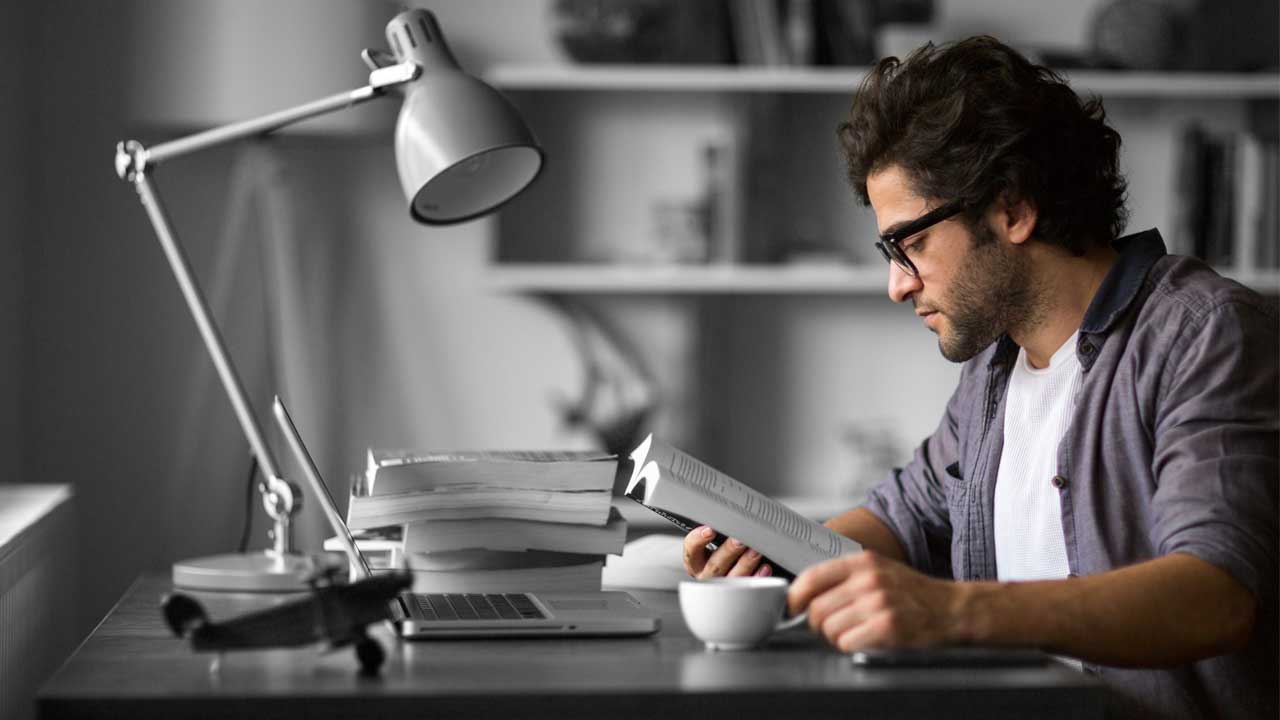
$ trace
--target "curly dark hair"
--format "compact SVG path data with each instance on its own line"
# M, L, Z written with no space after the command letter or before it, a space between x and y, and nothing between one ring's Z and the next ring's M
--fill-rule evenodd
M839 125L838 134L847 165L849 181L864 204L870 204L866 184L867 176L896 165L905 171L917 195L942 202L963 201L972 227L990 203L999 198L1028 201L1039 210L1033 237L1081 255L1091 247L1110 243L1126 226L1126 182L1118 167L1120 135L1108 125L1100 98L1080 99L1056 72L1033 63L990 36L979 36L940 46L926 44L901 61L894 57L883 58L868 74L854 97L848 119Z

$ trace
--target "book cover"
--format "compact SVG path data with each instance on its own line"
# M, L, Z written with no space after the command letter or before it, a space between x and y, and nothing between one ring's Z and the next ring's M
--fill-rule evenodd
M370 449L362 495L387 495L434 490L446 487L481 487L573 491L611 490L617 467L617 456L595 452L525 451L470 451L417 453L411 451Z

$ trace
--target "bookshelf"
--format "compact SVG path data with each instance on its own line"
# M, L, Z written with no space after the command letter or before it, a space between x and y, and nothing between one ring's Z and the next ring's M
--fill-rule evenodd
M937 354L935 337L902 317L887 299L888 271L870 244L876 229L874 214L857 204L846 183L833 132L867 69L715 66L498 64L484 75L518 105L548 151L545 176L497 218L482 282L495 295L555 298L585 309L603 322L653 375L665 404L655 424L708 462L765 492L796 497L861 496L870 481L869 469L894 463L936 423L936 404L954 389L955 370ZM1102 95L1130 156L1132 231L1158 226L1171 246L1175 241L1177 145L1184 124L1204 119L1215 133L1247 129L1257 106L1274 107L1280 98L1280 74L1073 72L1066 75L1077 92ZM660 202L697 199L710 183L702 159L708 142L727 134L740 152L738 217L736 262L701 262L661 255L654 216ZM1239 265L1218 270L1263 293L1280 296L1280 272ZM886 366L913 382L886 384Z
M558 107L558 119L584 115L589 125L592 113L609 114L610 108L650 98L655 104L710 103L716 112L740 122L761 104L793 104L810 108L839 106L866 76L867 68L823 67L567 64L522 65L500 64L490 67L484 77L524 105ZM554 234L564 229L551 219L543 226L529 226L521 216L518 231L503 227L498 234L498 252L487 271L487 286L496 292L601 295L677 295L850 296L884 294L887 280L878 258L859 258L865 264L767 263L756 257L744 264L645 263L580 256L574 246L596 242L594 238L559 239L545 255L508 257L502 249L519 243L521 233ZM1157 112L1169 103L1195 115L1212 116L1222 109L1275 104L1280 98L1280 73L1076 71L1064 73L1077 91ZM1280 270L1238 267L1219 271L1263 293L1280 294ZM581 186L576 196L557 198L559 214L572 213L583 200ZM796 165L783 169L793 181L812 182L795 176ZM651 131L657 120L636 121L636 126ZM577 136L560 135L561 143L579 143ZM1160 223L1169 242L1172 228Z
M804 265L664 265L646 266L592 263L503 263L492 269L489 275L489 288L502 292L609 294L730 294L791 295L820 294L835 295L884 293L887 282L886 268L874 266Z
M600 295L780 295L877 296L886 294L888 278L885 266L821 265L741 265L735 266L691 265L640 266L597 263L498 263L487 274L487 287L495 292ZM1280 270L1239 270L1232 268L1218 268L1219 273L1266 294L1280 294Z
M706 92L813 93L848 93L861 82L866 73L866 68L819 68L641 65L544 65L540 66L496 65L485 74L486 80L502 89L515 91ZM1183 73L1083 71L1065 73L1074 89L1116 98L1169 98L1280 99L1280 73Z

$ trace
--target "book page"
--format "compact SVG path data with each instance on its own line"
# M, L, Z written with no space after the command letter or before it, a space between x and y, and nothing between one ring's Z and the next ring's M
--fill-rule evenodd
M664 515L675 515L708 525L752 547L795 574L813 564L861 549L856 542L802 516L764 494L760 493L671 446L656 441L650 436L632 453L633 473L626 494Z

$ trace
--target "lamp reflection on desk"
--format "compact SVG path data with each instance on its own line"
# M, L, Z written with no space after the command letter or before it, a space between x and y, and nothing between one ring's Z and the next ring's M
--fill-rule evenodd
M428 225L449 225L489 214L523 190L540 173L544 154L514 107L494 89L460 70L432 13L416 8L399 14L388 23L385 33L392 52L365 50L362 56L371 71L367 86L257 118L227 125L149 147L133 140L118 143L115 161L118 176L134 184L264 478L259 487L265 510L273 520L272 547L263 553L220 555L181 561L173 565L173 582L180 587L205 590L298 591L315 571L313 559L293 552L290 521L302 505L298 486L284 479L265 439L232 361L149 176L155 167L170 159L248 137L266 134L295 123L385 97L404 97L395 132L395 153L399 177L413 220Z

